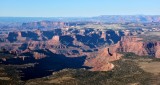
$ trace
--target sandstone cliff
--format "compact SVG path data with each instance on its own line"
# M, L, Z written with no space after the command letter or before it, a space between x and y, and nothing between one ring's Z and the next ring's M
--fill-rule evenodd
M110 52L108 47L105 48L100 50L96 55L96 56L87 60L86 59L85 65L92 67L94 67L90 70L95 71L106 71L110 70L114 68L114 66L111 62L110 64L111 61L119 60L121 58L122 54L117 53L115 49L112 50L112 52ZM111 48L111 49L115 46L109 48Z
M154 56L158 58L159 58L160 54L159 51L160 53L160 41L143 41L143 39L141 38L139 38L135 36L126 36L122 37L121 41L119 41L116 45L118 46L117 51L120 52L132 52L136 54L141 56L146 55Z

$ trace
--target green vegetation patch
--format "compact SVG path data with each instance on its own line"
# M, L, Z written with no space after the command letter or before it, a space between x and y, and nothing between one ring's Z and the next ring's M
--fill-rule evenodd
M153 40L158 41L160 41L160 32L145 32L145 33L138 36L141 38L143 38L143 41L155 41Z
M21 81L17 71L16 68L13 67L8 65L9 66L4 65L0 65L0 85L21 85L25 84Z

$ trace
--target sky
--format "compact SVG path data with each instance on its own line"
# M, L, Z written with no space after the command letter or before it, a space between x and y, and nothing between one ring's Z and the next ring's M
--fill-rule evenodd
M160 0L0 0L0 17L90 17L102 15L160 15Z

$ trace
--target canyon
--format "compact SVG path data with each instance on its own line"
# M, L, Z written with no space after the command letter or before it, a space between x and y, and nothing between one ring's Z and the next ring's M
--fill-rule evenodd
M1 47L0 54L2 55L0 58L0 63L4 65L13 65L17 66L18 71L20 71L21 79L22 80L26 81L31 79L40 78L52 75L52 73L62 71L65 69L83 69L94 72L101 71L99 72L107 71L111 71L117 68L116 64L112 63L123 59L125 53L135 53L138 57L145 56L152 58L160 58L160 45L159 34L160 32L158 28L147 29L153 26L154 27L157 23L153 22L148 25L145 23L141 25L137 24L134 26L130 23L122 24L125 27L129 25L130 29L129 28L121 29L122 27L119 29L104 29L105 25L111 27L111 24L98 23L86 22L88 23L82 22L70 22L64 23L66 22L60 22L43 21L39 22L24 23L19 27L22 27L22 30L18 30L19 28L13 31L1 31L0 38L0 49ZM94 27L95 25L99 28L92 28L92 24ZM145 28L139 28L141 27L147 27ZM153 35L149 35L149 33L152 34Z

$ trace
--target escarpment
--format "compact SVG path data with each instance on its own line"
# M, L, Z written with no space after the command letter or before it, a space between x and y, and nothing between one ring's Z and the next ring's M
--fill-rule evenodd
M124 36L123 38L122 36L121 42L120 40L117 44L118 46L117 51L120 52L132 52L136 54L141 56L146 55L153 56L157 58L159 58L159 52L160 48L159 50L160 45L160 41L146 41L146 42L142 40L144 39L140 38L136 37L138 36Z
M23 31L11 32L6 36L2 38L0 38L2 40L0 46L2 48L4 48L9 51L16 51L17 55L15 56L21 58L25 61L26 58L32 56L34 59L39 60L47 58L48 55L47 55L38 51L43 50L45 50L45 52L50 52L51 54L53 53L58 55L62 55L68 58L73 58L82 59L77 57L80 57L85 56L85 58L81 64L82 66L86 66L89 67L89 70L94 71L106 71L110 70L114 68L114 65L110 62L117 60L119 60L122 56L123 55L119 53L121 52L132 52L136 54L141 56L146 55L153 56L157 58L160 58L160 41L144 41L143 38L139 38L136 34L139 34L137 33L132 33L131 31L121 30L98 30L90 28L83 29L66 28L62 29L58 29L48 30L40 31L42 30L27 31ZM48 26L44 23L36 23L32 24L31 24L34 28L38 24L39 24L40 28L42 26L46 27ZM57 23L57 26L63 26L63 23ZM78 60L76 61L80 61L82 60ZM27 23L26 26L28 26ZM53 24L52 22L51 25ZM51 57L53 56L48 56Z

